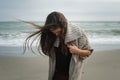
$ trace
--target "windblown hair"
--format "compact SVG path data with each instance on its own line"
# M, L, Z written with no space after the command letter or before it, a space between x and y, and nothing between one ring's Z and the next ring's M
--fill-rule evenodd
M51 13L47 16L46 21L44 25L45 26L41 26L34 23L31 23L32 25L38 28L38 31L35 32L28 36L25 41L24 47L24 51L26 51L26 47L30 48L29 47L32 49L33 48L31 48L34 41L38 38L36 46L37 45L38 45L37 48L39 52L39 54L40 52L41 54L40 49L42 49L42 52L46 55L50 56L51 58L54 54L53 53L54 48L54 44L56 40L56 38L57 38L55 34L54 34L49 30L54 29L52 30L59 28L63 29L62 30L60 37L61 47L61 52L64 54L66 54L67 50L67 46L63 43L65 43L65 37L67 30L67 21L65 17L62 13L58 12L53 12ZM36 36L32 42L31 43L28 41L34 36ZM29 42L30 44L29 46Z

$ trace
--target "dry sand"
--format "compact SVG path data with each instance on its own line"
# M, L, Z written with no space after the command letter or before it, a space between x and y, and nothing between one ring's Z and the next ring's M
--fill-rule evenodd
M48 72L48 58L46 57L26 57L28 58L24 57L10 57L0 56L0 80L47 80Z
M120 50L113 50L109 51L103 51L95 52L87 59L86 60L83 67L83 79L81 80L120 80Z
M0 56L0 80L47 80L48 74L48 57L43 56L33 57L16 57L4 56ZM82 80L120 80L120 50L112 50L110 51L103 51L95 52L88 58L84 61L83 72Z

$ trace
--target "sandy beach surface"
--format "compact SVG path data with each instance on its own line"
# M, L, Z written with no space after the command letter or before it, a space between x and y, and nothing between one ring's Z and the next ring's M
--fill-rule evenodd
M0 56L0 80L47 80L48 76L48 57L43 56L33 57L20 57L4 56ZM112 50L108 51L94 51L94 52L90 57L85 60L84 61L83 71L82 80L120 80L120 50Z
M40 57L14 57L8 56L10 57L6 56L0 56L0 80L47 80L48 72L48 58L44 56L45 57L41 56L43 57L38 56Z
M84 78L81 80L120 80L120 50L112 50L108 51L103 51L95 52L87 59L86 60L83 67L83 74L82 78Z

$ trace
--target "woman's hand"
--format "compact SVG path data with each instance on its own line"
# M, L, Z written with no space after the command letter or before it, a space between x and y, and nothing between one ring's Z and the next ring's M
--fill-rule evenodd
M78 54L82 56L88 56L92 53L91 52L90 50L83 50L78 48L77 46L73 45L67 45L67 46L69 49L70 53L74 54Z
M79 48L77 46L73 45L69 45L67 46L69 49L70 53L74 54L77 53L78 53Z

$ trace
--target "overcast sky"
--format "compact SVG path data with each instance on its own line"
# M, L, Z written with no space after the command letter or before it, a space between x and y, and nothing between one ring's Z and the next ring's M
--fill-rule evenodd
M26 20L39 21L44 21L49 13L53 11L57 11L61 12L65 15L68 20L73 21L120 21L120 0L0 0L0 21L8 21L15 20L15 18L18 18Z

